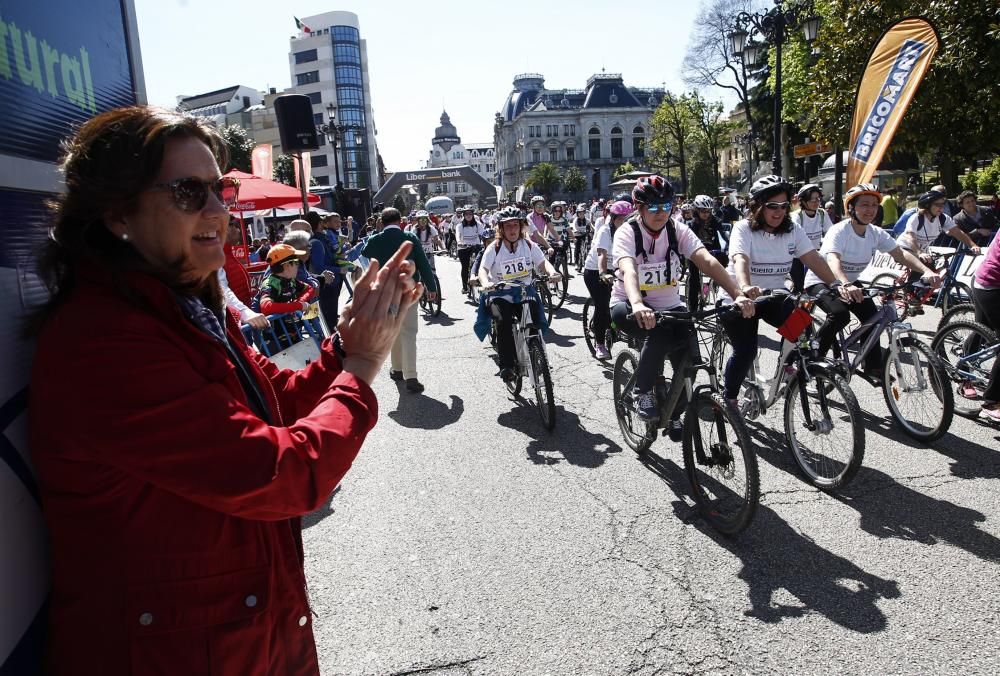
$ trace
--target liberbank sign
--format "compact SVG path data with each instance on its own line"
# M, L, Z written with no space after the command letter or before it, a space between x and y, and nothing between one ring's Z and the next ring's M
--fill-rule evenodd
M405 180L416 183L425 183L445 180L448 179L459 179L463 178L463 171L442 169L440 170L425 172L409 172L405 173Z

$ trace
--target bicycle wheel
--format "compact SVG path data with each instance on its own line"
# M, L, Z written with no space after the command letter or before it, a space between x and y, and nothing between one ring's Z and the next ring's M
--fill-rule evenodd
M630 349L625 349L619 355L615 363L613 381L613 394L616 417L625 443L632 449L638 453L645 453L650 447L655 437L655 427L650 434L649 426L646 422L640 419L633 406L632 394L635 382L638 359L636 352Z
M688 406L684 424L683 449L684 466L697 504L702 515L714 529L726 535L734 535L745 529L753 518L759 499L759 476L756 456L745 423L725 402L720 394L700 391Z
M812 485L824 491L839 489L848 484L862 464L865 448L865 434L858 402L851 388L840 376L830 372L816 370L810 383L799 377L790 383L785 395L784 420L786 439L795 461L806 480ZM809 414L808 421L805 414L807 405ZM801 396L805 387L805 399Z
M531 360L532 371L534 376L534 386L536 401L543 424L547 430L552 431L555 425L555 408L551 375L543 345L537 336L528 337L529 356Z
M419 306L422 311L426 313L430 312L429 306L430 304L427 298L427 293L426 288L422 294L419 299Z
M545 284L539 283L536 287L546 313L547 322L551 325L553 312L554 311L551 291L546 282Z
M997 335L985 325L967 321L956 321L945 325L935 336L931 344L932 351L941 361L955 389L954 404L955 413L968 417L977 417L981 407L981 399L998 355L996 349L988 350L988 347L997 345ZM977 355L970 360L967 355Z
M437 290L437 294L434 301L428 301L428 306L432 317L436 317L441 313L441 307L442 297L440 280L436 274L434 274L435 287Z
M970 302L966 303L959 303L951 306L943 314L937 326L937 331L939 331L948 324L957 321L975 321L975 307L973 303Z
M550 287L553 310L558 309L562 307L566 299L568 291L568 271L565 256L561 254L554 262L554 267L559 271L562 276L559 282L557 282L555 287Z
M596 337L593 332L591 312L593 305L592 299L588 298L585 303L583 308L582 315L583 333L587 347L592 357L596 357L596 352L595 348L596 342Z
M910 310L905 291L899 289L893 297L896 305L897 313L900 322L907 317ZM880 286L893 286L899 282L899 275L891 273L883 273L874 277L871 282L871 286L875 287Z
M883 365L883 395L893 417L904 432L915 439L925 442L936 440L946 433L953 417L954 401L951 385L944 367L926 345L912 338L905 337L900 340L896 360L892 359L890 350L886 350Z
M949 286L942 299L941 307L943 312L946 312L957 305L962 304L972 304L972 293L968 286L964 283L955 281Z

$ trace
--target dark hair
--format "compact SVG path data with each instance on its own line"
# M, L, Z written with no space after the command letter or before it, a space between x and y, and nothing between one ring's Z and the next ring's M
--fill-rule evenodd
M314 230L319 223L326 220L321 217L317 211L310 210L303 216L303 220L307 221Z
M381 219L383 226L400 223L401 219L401 215L400 211L392 207L387 207L381 213Z
M125 282L122 273L128 270L137 270L152 274L177 291L198 295L212 307L222 307L221 293L215 274L198 282L183 282L185 260L170 261L166 266L155 266L144 260L132 245L116 237L105 225L105 216L116 217L130 213L137 207L139 195L153 183L161 168L167 143L173 139L192 138L202 141L209 147L220 167L228 165L227 146L215 128L204 119L150 106L133 106L107 111L88 120L63 142L63 155L60 166L65 179L65 192L49 203L52 214L52 227L39 255L37 272L51 294L49 301L28 319L27 333L36 333L56 308L66 301L75 287L78 271L82 266L91 265L108 270L116 287L132 302L141 303Z
M956 199L958 205L961 205L964 200L969 197L976 199L978 199L977 194L973 191L969 190L965 190L958 195Z
M750 225L751 231L756 231L766 226L766 221L764 216L765 204L767 201L771 201L774 196L781 193L769 194L768 199L758 202L752 197L749 202L749 208L750 214L748 220ZM791 218L791 209L786 207L784 220L776 229L776 234L785 234L793 231L794 224ZM786 197L791 197L786 192Z

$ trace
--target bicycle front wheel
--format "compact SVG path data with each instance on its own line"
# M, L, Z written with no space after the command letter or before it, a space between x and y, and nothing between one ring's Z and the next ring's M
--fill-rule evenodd
M967 417L977 417L981 408L981 399L998 355L996 349L987 349L997 344L996 334L984 325L969 321L955 321L943 327L935 336L931 344L932 351L941 361L956 391L954 412Z
M555 408L551 375L543 345L537 336L533 336L529 340L529 351L534 379L534 387L537 404L542 421L546 429L551 431L555 425Z
M947 325L953 322L962 321L966 321L975 322L975 307L973 303L969 302L967 303L958 303L950 306L943 314L937 326L937 331L939 331Z
M853 391L841 377L829 372L817 371L809 382L797 377L786 390L784 413L785 435L794 459L805 478L810 484L824 491L835 490L847 485L861 466L864 457L865 439L860 409Z
M953 282L944 294L941 305L943 312L947 312L952 308L958 305L972 303L972 296L971 291L967 285L961 282Z
M583 308L582 315L583 333L585 341L591 356L596 358L596 352L595 348L596 342L596 336L594 335L592 323L593 319L591 316L593 305L593 300L588 298L585 303Z
M943 366L926 345L912 338L904 338L899 342L896 360L892 358L890 350L886 350L883 368L883 395L893 417L904 432L915 439L925 442L936 440L945 434L950 426L954 410L954 400L951 385Z
M703 517L715 529L725 535L734 535L744 530L752 521L759 499L759 476L756 456L745 423L725 402L720 394L701 391L688 406L684 424L683 451L684 464L694 498Z
M639 417L634 408L633 399L633 390L635 385L638 360L636 352L631 349L625 349L619 355L615 363L613 379L613 397L615 412L623 438L626 444L637 453L645 453L650 447L655 437L656 431L654 426L650 431L650 425Z
M435 287L437 291L436 297L434 301L428 301L428 305L430 312L433 317L437 317L441 311L442 294L440 281L437 275L434 274Z
M547 322L551 325L554 308L553 305L552 293L547 283L538 283L536 285L538 294L541 299L546 315Z
M898 290L893 297L893 302L895 303L898 317L900 321L906 318L909 314L910 308L907 299L907 293L903 290ZM890 273L883 273L874 277L871 282L871 286L876 287L891 287L898 283L900 277L896 274Z

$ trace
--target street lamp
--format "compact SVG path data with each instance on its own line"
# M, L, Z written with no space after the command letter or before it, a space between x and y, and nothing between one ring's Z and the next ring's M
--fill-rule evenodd
M335 164L335 187L341 185L340 178L338 154L338 142L342 137L346 127L336 124L336 106L331 102L326 106L327 114L327 124L317 125L317 131L325 136L328 142L332 145Z
M733 27L728 36L733 56L751 67L756 65L768 44L775 47L774 108L772 168L775 174L782 174L781 160L782 64L782 47L787 38L787 29L801 27L806 41L812 44L818 33L820 20L813 12L812 1L787 3L782 0L775 0L775 7L766 12L741 12L735 17ZM754 42L753 37L759 37L764 42Z

